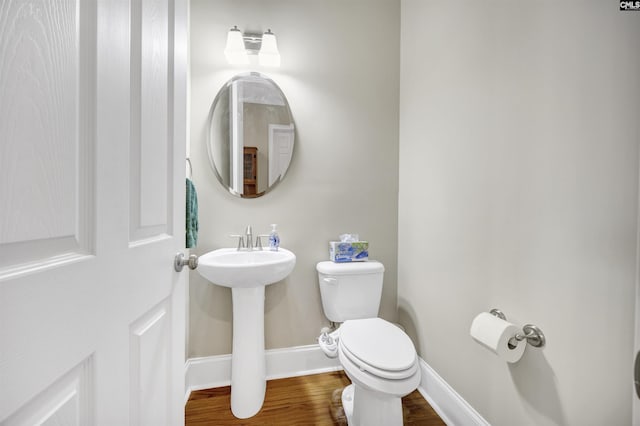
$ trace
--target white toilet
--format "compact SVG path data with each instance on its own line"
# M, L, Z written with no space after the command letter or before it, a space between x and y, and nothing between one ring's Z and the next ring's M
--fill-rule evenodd
M421 376L416 351L411 339L397 326L377 317L382 293L384 266L377 261L342 263L324 261L317 264L324 315L332 322L343 324L328 336L319 337L319 344L328 356L337 356L345 372L352 382L342 393L342 402L349 425L386 426L403 425L401 398L415 390L419 385Z

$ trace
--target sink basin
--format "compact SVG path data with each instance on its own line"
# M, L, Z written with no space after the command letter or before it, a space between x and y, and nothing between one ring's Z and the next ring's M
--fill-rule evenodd
M234 248L223 248L205 254L199 257L197 271L205 278L213 284L232 288L233 324L231 368L231 412L238 418L244 419L254 416L262 407L266 390L266 363L264 343L264 318L265 286L285 279L292 272L297 258L291 251L281 248L277 251L262 250L240 251Z
M255 287L268 285L280 281L289 275L295 266L296 257L291 251L281 248L277 251L262 250L246 251L239 251L234 248L223 248L206 253L199 257L197 270L201 275L212 283L222 286L234 288L239 287Z

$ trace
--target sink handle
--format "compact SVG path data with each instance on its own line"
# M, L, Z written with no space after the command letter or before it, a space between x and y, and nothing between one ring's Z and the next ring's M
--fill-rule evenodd
M258 236L257 234L255 247L259 250L263 250L263 247L261 241L261 237L269 238L268 237L270 236L267 234L261 234L259 235Z
M233 234L231 235L229 235L229 237L234 238L238 238L238 243L237 248L238 252L240 249L245 247L244 238L244 236L243 235Z

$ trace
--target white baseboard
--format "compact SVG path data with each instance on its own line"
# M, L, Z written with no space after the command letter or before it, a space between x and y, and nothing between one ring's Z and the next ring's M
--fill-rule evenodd
M266 370L267 380L316 374L326 372L343 370L337 358L333 359L327 357L317 344L311 345L278 349L266 350ZM231 379L231 354L188 359L185 365L185 404L191 392L197 390L206 389L230 385Z
M418 390L436 412L448 426L491 426L488 422L470 405L441 377L420 357L421 377L421 382Z
M448 426L489 426L491 425L424 361L420 357L421 381L418 391L433 408ZM324 354L318 344L270 350L266 351L266 368L267 380L316 374L326 372L343 370L337 358L331 359ZM231 354L188 359L185 365L185 404L192 391L231 385Z

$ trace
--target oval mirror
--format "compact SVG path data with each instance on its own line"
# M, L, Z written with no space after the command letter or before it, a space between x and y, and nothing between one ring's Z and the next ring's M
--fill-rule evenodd
M236 75L221 88L214 101L210 112L208 141L207 146L211 165L220 183L233 194L245 198L255 198L263 195L276 186L284 177L291 161L294 147L294 123L286 97L277 85L270 79L260 73L252 72Z

